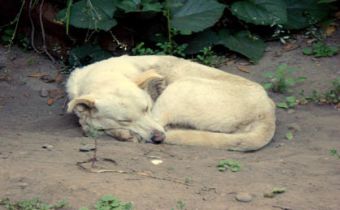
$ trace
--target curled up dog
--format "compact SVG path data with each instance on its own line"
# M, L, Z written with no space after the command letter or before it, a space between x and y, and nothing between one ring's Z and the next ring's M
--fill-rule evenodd
M92 64L72 72L67 82L67 90L69 97L68 112L74 112L79 118L79 122L85 133L94 130L104 132L122 141L149 142L188 145L208 146L217 148L241 151L251 151L260 149L271 141L275 131L275 105L260 85L247 79L187 60L170 56L123 56L112 58Z

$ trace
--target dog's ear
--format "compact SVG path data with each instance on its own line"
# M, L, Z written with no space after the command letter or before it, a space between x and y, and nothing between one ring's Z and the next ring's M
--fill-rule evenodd
M70 113L76 109L78 109L75 111L81 112L87 110L93 109L95 106L95 102L93 98L89 96L83 96L76 98L72 100L68 103L67 112Z
M156 72L155 70L148 70L138 75L138 76L134 81L138 86L148 92L152 99L153 99L155 102L158 97L163 91L166 87L166 82L164 77Z
M138 75L134 80L134 81L137 85L143 89L146 89L148 85L149 85L151 81L156 80L164 79L164 77L157 73L155 70L151 69L152 70L148 70Z

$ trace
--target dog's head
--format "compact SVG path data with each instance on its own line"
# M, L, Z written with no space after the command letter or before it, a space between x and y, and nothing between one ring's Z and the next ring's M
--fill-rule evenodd
M153 103L152 99L147 90L152 90L151 85L156 81L162 80L164 78L152 70L140 74L138 77L132 80L128 79L114 81L110 86L103 88L88 95L84 95L73 99L68 103L68 112L73 112L79 117L79 121L86 134L93 135L93 132L104 132L120 140L129 141L151 141L155 143L161 143L165 138L164 129L152 116L151 111Z

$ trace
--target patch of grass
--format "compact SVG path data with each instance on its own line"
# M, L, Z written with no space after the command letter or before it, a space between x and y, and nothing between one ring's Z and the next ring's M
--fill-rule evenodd
M287 96L289 97L286 97L284 101L280 102L279 102L275 105L279 108L286 109L291 109L295 108L298 103L297 104L297 100L296 97L292 96Z
M211 47L206 47L202 49L199 54L196 55L196 60L200 63L204 64L205 65L212 66L216 63L217 57L217 56L214 52Z
M223 172L224 171L229 170L233 172L239 172L241 169L241 165L238 161L230 159L223 159L225 160L220 160L218 163L217 167L219 171Z
M336 105L340 103L340 77L337 78L331 82L332 84L331 88L324 92L323 93L316 90L313 90L311 94L312 95L306 96L303 90L300 94L301 98L301 103L305 104L306 103L311 102L321 104L334 104Z
M329 150L331 151L330 152L331 156L334 156L340 159L340 155L337 150L338 149L333 148Z
M96 210L132 210L133 208L132 203L124 203L117 198L111 195L105 195L96 202L95 207Z
M154 49L147 47L144 42L142 42L135 46L135 48L132 49L132 54L135 55L172 55L181 57L185 57L185 49L187 48L187 44L178 44L174 42L171 43L167 42L160 42L156 43L156 48Z
M177 200L176 209L177 210L186 210L186 208L187 210L186 205L183 201L179 200L178 202ZM171 208L171 210L175 210L175 208Z
M7 199L0 200L0 206L4 206L5 209L10 210L53 210L62 209L66 207L67 206L67 202L64 200L59 201L55 204L49 204L45 203L38 199L24 200L19 201L15 202L11 202L10 199L6 198Z
M293 71L294 72L298 70L285 64L282 64L278 66L274 72L268 72L264 73L264 77L267 78L268 81L263 84L263 86L266 90L270 90L276 93L285 93L292 92L291 88L295 85L295 84L300 83L306 80L306 77L296 77L292 76Z
M290 131L288 131L285 135L286 139L288 140L292 140L294 137L293 133Z
M339 50L339 48L334 46L330 46L323 42L317 42L312 45L312 47L307 47L303 49L303 54L305 55L317 57L329 57L333 56L337 54Z

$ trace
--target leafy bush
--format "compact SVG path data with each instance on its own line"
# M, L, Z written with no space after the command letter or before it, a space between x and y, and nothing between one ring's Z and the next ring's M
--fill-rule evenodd
M57 19L65 24L68 33L69 24L74 27L96 31L110 31L114 28L127 28L135 34L137 43L134 49L134 54L157 54L161 52L167 54L174 54L183 57L187 55L198 53L205 48L219 45L243 55L255 62L261 58L265 49L265 42L257 36L251 25L259 25L271 28L278 26L285 29L302 29L325 19L329 13L332 1L308 0L249 0L229 1L207 0L138 0L134 1L126 0L115 1L111 0L82 0L75 2L68 0L65 4L65 8L58 13Z
M312 47L308 47L303 49L303 54L308 55L312 55L315 57L328 57L336 55L338 52L338 47L333 46L329 46L326 44L322 42L317 42L312 45Z

